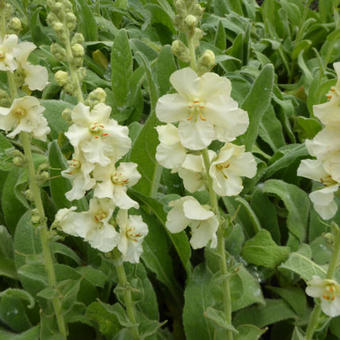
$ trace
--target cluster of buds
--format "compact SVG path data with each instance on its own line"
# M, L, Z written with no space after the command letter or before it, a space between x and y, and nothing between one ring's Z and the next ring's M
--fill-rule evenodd
M134 263L139 262L139 258L142 252L142 242L149 229L139 215L129 215L128 210L132 208L139 208L138 203L129 197L127 190L138 182L141 176L137 170L137 164L130 162L122 162L121 158L128 152L131 146L131 141L128 135L128 128L120 125L114 120L110 118L111 108L104 103L106 95L102 89L98 88L89 94L85 104L81 103L75 106L71 113L72 124L65 134L74 148L74 153L68 169L62 171L62 175L70 180L73 185L71 190L65 194L70 201L83 198L89 190L93 190L93 197L90 201L90 210L85 212L76 212L74 207L60 210L57 214L55 223L64 233L84 238L93 247L105 253L113 251L116 246L122 255L122 260Z
M178 0L176 3L177 14L175 18L175 23L179 30L180 31L186 34L187 40L192 45L191 48L197 49L203 36L203 31L198 27L203 14L204 10L195 0ZM211 70L215 64L215 56L212 50L205 50L203 54L199 59L196 72L200 75ZM192 57L190 50L181 40L175 40L172 44L172 52L177 58L184 62L190 62Z
M313 110L316 117L318 117L325 127L311 140L306 140L305 142L308 152L316 158L312 160L303 160L300 165L297 171L298 175L314 180L322 184L322 188L313 192L309 196L315 209L322 218L327 220L334 216L337 210L337 205L334 199L334 195L338 192L340 183L340 138L338 133L340 126L339 112L340 98L340 63L334 63L334 67L338 78L336 86L332 87L327 95L329 102L313 106Z
M213 190L220 196L231 196L238 195L243 189L241 176L252 178L256 173L256 162L251 152L245 152L244 146L240 146L230 143L246 131L249 124L248 113L239 108L237 103L231 98L231 84L228 79L209 72L200 77L190 68L185 68L173 73L170 78L171 83L178 93L165 95L159 98L156 107L156 114L159 120L168 124L157 127L160 142L156 151L156 159L163 166L170 169L182 178L185 189L191 193L201 190L207 189L207 170ZM189 226L192 231L191 244L193 248L200 248L208 245L216 247L216 233L218 226L217 218L209 208L202 206L192 197L188 196L172 202L172 208L169 213L166 225L170 232L178 232ZM212 150L207 150L207 157L210 164L208 170L203 153L215 139L225 143L218 153Z
M51 52L59 61L66 62L70 68L69 73L61 70L55 74L55 80L60 86L64 87L65 91L73 95L77 86L76 82L81 82L85 75L86 71L83 65L85 50L83 46L84 38L82 34L74 31L77 26L77 18L73 12L72 3L68 0L50 0L46 2L50 10L46 20L51 28L52 27L56 34L58 42L52 44L50 48ZM79 79L76 81L72 75L72 73Z

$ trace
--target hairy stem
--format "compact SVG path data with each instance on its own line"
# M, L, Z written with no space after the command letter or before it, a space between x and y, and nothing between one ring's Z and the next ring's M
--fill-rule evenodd
M56 289L57 287L57 282L54 268L53 259L49 245L49 232L46 224L46 220L39 186L36 180L36 177L33 160L31 149L31 140L30 135L26 132L21 132L20 137L23 147L27 164L30 188L36 208L38 212L41 221L40 236L45 267L47 274L49 287ZM67 331L65 321L62 312L60 299L57 297L52 299L53 306L60 334L65 340L67 337Z
M115 266L118 278L119 284L125 289L123 299L124 297L124 303L126 308L127 314L131 323L135 325L132 329L133 338L136 340L140 339L137 326L135 313L135 309L132 297L131 291L128 287L128 282L123 262L122 263L120 259L116 259L115 262Z
M216 194L213 189L212 180L209 173L210 163L209 157L207 148L202 153L203 158L207 176L207 181L210 200L213 210L219 221L219 226L217 234L218 240L218 252L220 260L220 270L223 277L224 275L223 282L223 299L225 318L228 324L232 324L232 308L231 301L230 284L228 276L228 272L226 260L224 233L223 225L220 214L218 204L218 199ZM233 340L233 334L231 330L226 331L227 336L226 340Z

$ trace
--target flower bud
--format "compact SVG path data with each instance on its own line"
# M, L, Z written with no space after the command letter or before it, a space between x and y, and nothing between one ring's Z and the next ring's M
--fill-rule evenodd
M37 177L37 179L40 185L41 185L46 182L49 178L49 172L47 171L42 171Z
M14 33L19 33L22 29L22 25L20 19L16 17L13 17L9 23L8 27L10 31L12 31Z
M193 15L190 14L185 17L184 22L187 26L191 28L197 26L198 22L197 18Z
M61 115L63 119L67 122L70 122L71 124L72 120L72 110L69 108L67 108L63 110Z
M33 202L34 200L33 194L32 193L30 189L27 189L24 193L25 198L29 201Z
M64 48L60 45L56 43L52 43L54 44L51 44L50 49L51 52L58 60L63 61L65 60L66 56L66 52L65 48Z
M171 48L173 54L179 59L184 62L189 62L190 60L190 55L189 50L182 41L178 40L174 40L176 41L173 41Z
M73 37L71 41L72 46L73 45L79 43L77 44L82 44L85 40L83 35L81 33L77 32L76 32Z
M192 13L192 14L199 18L201 18L204 12L204 8L200 7L202 6L198 4L196 4L193 6Z
M78 43L77 43L72 46L72 52L74 57L83 57L85 52L84 53L84 49L83 46Z
M26 160L22 157L17 156L13 158L12 161L14 165L18 167L22 167L24 165L25 161Z
M198 62L198 67L206 70L205 72L210 70L215 64L215 55L213 51L209 50L205 50L203 54L200 58Z
M32 211L32 215L31 220L34 225L39 224L40 221L41 223L41 219L39 214L38 209L33 209Z
M60 22L54 22L52 26L55 32L58 33L63 33L64 29L64 25Z
M106 99L106 92L101 88L97 88L91 92L88 96L86 102L90 107L94 107L96 105L100 103L105 103Z
M55 79L58 84L58 85L63 86L68 82L69 78L69 76L67 72L63 71L57 71L55 75Z
M11 103L10 98L7 92L1 89L0 90L0 106L2 107L6 107L10 106Z
M77 23L77 19L75 15L71 12L68 12L66 15L66 20L67 26L70 31L73 31L76 27Z

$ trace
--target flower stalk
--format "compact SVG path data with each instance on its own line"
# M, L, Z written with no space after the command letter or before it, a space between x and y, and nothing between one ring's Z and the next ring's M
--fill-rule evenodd
M224 277L223 282L223 300L225 317L228 324L232 324L232 309L231 300L230 285L226 260L223 222L219 211L218 202L218 198L213 188L212 178L209 173L210 163L208 149L202 150L202 155L206 171L207 177L207 184L211 205L212 203L212 209L217 217L219 221L219 225L217 233L218 243L217 248L220 260L220 270L223 277ZM227 340L233 340L233 334L231 330L227 330Z
M57 287L57 282L53 262L51 251L49 245L49 233L46 224L46 219L45 215L39 187L37 183L32 154L31 149L31 142L30 135L25 132L21 132L20 137L23 147L28 169L28 173L30 188L34 202L40 218L41 227L40 230L40 236L45 267L47 274L49 287L56 289ZM52 302L58 326L60 333L65 340L67 337L67 332L64 317L63 319L61 303L58 297L52 298Z
M326 279L332 280L334 276L336 268L337 268L338 260L340 252L340 232L337 227L336 229L336 233L335 238L334 248L327 272ZM315 305L310 318L309 321L306 332L306 340L312 340L313 338L314 333L318 324L320 315L321 313L321 306L322 305L319 304Z
M119 283L124 289L124 293L123 297L126 310L128 317L130 321L134 326L130 329L132 329L133 339L136 340L140 339L136 320L136 316L134 304L131 292L127 278L123 262L122 262L120 257L117 257L114 262L115 267L117 274Z

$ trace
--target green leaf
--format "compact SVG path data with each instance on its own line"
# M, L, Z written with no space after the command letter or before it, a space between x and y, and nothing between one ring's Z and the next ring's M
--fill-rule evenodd
M0 298L7 297L15 297L21 300L28 302L28 308L33 308L35 304L35 301L31 294L30 294L24 290L20 289L12 288L8 288L0 293Z
M241 326L237 327L238 335L237 333L234 337L235 340L255 340L259 339L262 334L265 333L266 329L261 329L253 325L239 325Z
M165 45L167 46L163 46L157 59L155 70L156 70L157 84L159 84L159 94L162 95L166 94L169 90L171 85L169 79L171 74L177 70L176 66L171 48L169 45Z
M219 310L217 310L211 307L208 307L206 311L204 312L204 316L208 319L212 321L214 324L220 328L233 331L234 333L238 333L236 329L230 324L229 325L225 319L225 313Z
M98 31L96 21L94 17L93 10L91 10L88 4L87 0L77 0L77 1L80 6L80 10L78 13L78 18L80 22L80 28L82 33L84 34L85 40L90 41L97 41L98 39Z
M214 39L215 46L222 50L225 50L226 48L226 42L227 40L225 30L223 25L221 21L219 21L217 29L215 36L215 41Z
M9 233L5 226L0 225L0 255L1 255L7 258L12 258L14 254L13 247L13 242L12 237Z
M3 296L0 300L0 321L6 325L12 330L17 332L21 332L29 329L32 325L26 313L25 307L21 300L16 297L12 296Z
M107 275L106 275L101 271L90 266L82 266L77 269L77 272L81 274L81 276L91 283L92 285L103 288L105 284L107 279Z
M84 198L80 200L71 202L65 197L65 193L71 190L72 186L69 180L61 176L61 171L67 168L67 163L62 153L56 140L50 143L48 152L49 162L51 167L50 172L50 177L57 177L50 180L49 182L51 194L54 202L59 209L64 208L68 208L72 206L77 206L81 210L86 210L88 206L86 199Z
M5 276L12 279L18 279L17 273L14 261L11 259L3 257L0 257L0 276Z
M2 330L0 330L0 340L39 340L39 337L40 327L38 326L35 327L30 329L20 334L16 334L12 333Z
M310 156L304 144L290 144L282 147L274 154L270 161L270 165L267 168L264 174L264 178L268 178L278 171L286 168L293 163L301 159Z
M292 336L292 340L305 340L305 337L302 331L298 329L300 328L296 327L295 326Z
M281 299L266 299L266 303L265 306L256 306L243 310L236 314L234 318L234 324L236 325L251 324L261 328L265 326L289 319L296 319L297 317L290 307Z
M123 111L127 109L129 105L130 95L130 79L133 73L133 63L127 31L122 28L117 35L113 43L111 55L112 83L112 93L114 100L115 106L118 111Z
M242 105L242 109L246 110L249 115L249 126L247 131L241 140L242 140L246 147L246 151L251 151L254 144L255 144L257 136L258 136L259 126L264 115L267 110L271 100L273 88L274 80L274 68L272 64L268 64L263 67L261 72L253 84L250 91Z
M149 63L141 53L135 54L141 59L145 69L147 81L149 88L151 107L151 112L142 130L137 137L130 154L129 160L137 163L139 172L143 174L142 178L139 181L134 187L135 190L147 196L154 197L158 190L162 169L155 159L156 148L159 142L157 132L155 128L158 123L154 110L156 102L158 98L158 91L155 86L155 82L153 78Z
M303 289L295 287L283 287L285 288L277 287L266 287L269 289L280 296L300 317L304 317L307 307L307 301L305 292Z
M185 297L185 302L183 312L183 321L186 338L188 340L194 340L201 339L210 340L214 339L214 328L212 323L208 318L204 317L204 314L207 309L214 304L214 301L211 289L210 290L211 275L204 267L203 265L200 265L195 268L190 280L187 283L184 295Z
M272 238L270 233L266 230L262 228L255 236L249 240L245 242L241 254L244 259L249 263L273 269L288 258L290 252L289 247L279 246L274 242Z
M40 102L43 107L45 107L45 111L43 113L48 122L49 127L52 129L50 134L53 139L57 139L60 134L66 132L68 128L68 124L62 116L62 112L67 108L72 109L73 105L61 100L41 100Z
M304 241L306 236L306 230L308 223L309 210L310 206L310 202L307 194L303 190L292 184L289 184L281 180L276 180L272 179L274 180L269 180L264 183L263 191L267 193L274 194L278 196L284 203L288 212L287 223L287 227L290 232L296 239L300 243ZM292 239L292 245L296 246L296 242L294 243Z
M112 306L107 305L99 301L100 302L94 302L89 305L86 311L86 315L89 319L94 321L98 326L100 332L105 335L110 336L117 334L122 327L119 322L117 317L111 310Z
M15 193L16 190L15 187L22 173L22 169L14 168L8 175L4 184L1 197L1 206L4 216L7 227L12 234L18 221L25 211L26 209L22 202L18 198Z
M230 286L232 301L232 310L236 311L256 303L264 304L264 301L262 293L261 288L257 279L249 273L247 269L244 266L240 265L236 274L230 277Z
M322 278L326 278L326 270L322 268L322 267L318 265L307 256L299 252L291 253L287 261L280 265L279 269L285 269L293 272L299 275L303 279L307 282L311 280L314 275Z

